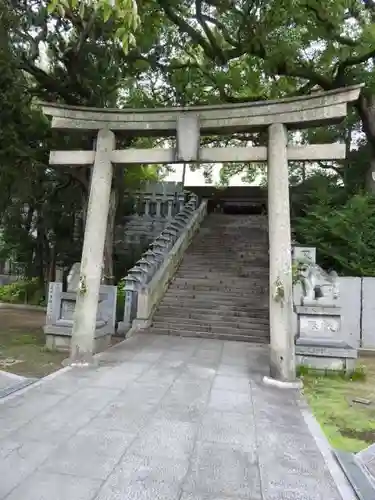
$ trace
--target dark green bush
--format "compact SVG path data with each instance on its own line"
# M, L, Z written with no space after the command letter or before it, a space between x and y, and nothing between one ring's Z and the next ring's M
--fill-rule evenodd
M6 285L0 287L0 301L3 302L17 304L45 305L45 290L40 286L40 282L37 278L25 281L20 281Z
M117 295L116 316L116 321L121 321L123 320L124 308L124 301L125 297L124 288L124 283L125 285L124 279L123 279L118 282L117 287Z
M305 206L302 212L293 220L293 227L298 243L316 246L318 263L324 268L333 269L341 275L352 276L375 276L375 197L366 193L349 196L344 202L340 202L326 193L326 197L311 196L307 195L305 199Z

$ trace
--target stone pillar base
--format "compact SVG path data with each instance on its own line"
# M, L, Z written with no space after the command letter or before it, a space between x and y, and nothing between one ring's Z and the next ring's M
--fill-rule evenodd
M65 352L70 352L72 339L72 336L60 333L46 333L46 348L52 351ZM79 357L79 359L85 363L92 362L93 354L101 352L109 348L111 344L111 333L107 333L99 336L94 339L94 352L90 355L86 354ZM72 363L66 363L70 365Z
M354 348L343 342L338 342L326 343L318 341L299 339L296 346L296 358L297 364L311 369L326 371L326 370L350 372L355 370L357 355L357 350Z

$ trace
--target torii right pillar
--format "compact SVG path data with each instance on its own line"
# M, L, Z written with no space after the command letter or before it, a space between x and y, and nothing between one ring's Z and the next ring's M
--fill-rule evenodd
M292 382L296 380L296 373L294 339L292 324L293 305L292 282L291 235L289 189L287 141L287 128L282 124L276 123L269 126L268 131L268 165L267 169L268 183L268 210L269 232L269 259L270 263L269 282L270 287L269 292L270 338L270 374L272 379L284 382Z

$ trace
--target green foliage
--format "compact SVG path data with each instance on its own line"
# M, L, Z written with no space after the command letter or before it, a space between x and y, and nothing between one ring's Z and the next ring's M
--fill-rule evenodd
M296 370L297 376L303 379L307 377L311 378L315 378L319 379L323 377L325 378L340 379L354 381L362 381L366 379L366 369L364 366L360 365L349 371L342 370L320 369L313 368L302 365L298 365Z
M347 376L342 373L323 375L305 369L303 375L304 393L316 417L333 447L352 452L357 452L373 443L375 438L375 414L373 404L367 405L353 403L353 398L361 398L374 401L374 394L375 366L373 358L362 358L363 366L358 366L351 376Z
M363 193L348 196L342 188L333 189L327 182L326 185L320 184L319 188L312 189L305 194L303 204L298 215L294 217L293 226L298 243L316 246L318 262L325 268L333 269L340 274L352 276L375 276L375 196Z
M17 304L45 305L45 294L44 289L41 288L40 283L38 279L33 279L26 281L21 281L2 286L0 288L0 301L8 303Z

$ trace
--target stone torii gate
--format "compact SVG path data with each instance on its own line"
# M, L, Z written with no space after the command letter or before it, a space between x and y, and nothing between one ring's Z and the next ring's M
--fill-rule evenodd
M292 317L293 311L292 288L291 240L288 170L288 160L308 161L345 159L345 144L325 144L301 146L287 146L287 130L299 129L339 122L345 118L347 111L347 103L357 99L360 91L360 85L321 93L315 93L309 96L240 104L142 109L101 109L42 103L44 113L52 118L52 128L71 132L90 131L97 135L95 151L50 151L50 164L74 167L86 165L93 166L80 273L80 282L73 325L70 364L84 364L92 362L96 317L113 169L116 165L141 164L244 162L268 162L268 200L270 283L269 312L270 316L270 374L274 379L284 381L295 381L294 337L292 331ZM200 136L264 130L268 129L268 147L246 147L214 148L200 147ZM136 136L176 137L176 149L116 149L115 133Z

